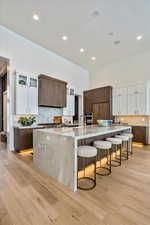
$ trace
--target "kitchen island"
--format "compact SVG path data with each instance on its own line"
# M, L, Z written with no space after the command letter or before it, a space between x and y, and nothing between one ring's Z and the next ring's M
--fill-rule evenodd
M34 165L54 178L60 183L63 184L71 190L73 191L77 191L77 149L79 145L83 145L85 144L92 145L94 140L101 140L107 137L110 137L116 134L119 134L125 131L130 131L132 127L128 126L120 126L104 127L100 127L92 125L92 126L72 128L66 128L68 127L61 128L39 129L34 130L33 137L33 159Z

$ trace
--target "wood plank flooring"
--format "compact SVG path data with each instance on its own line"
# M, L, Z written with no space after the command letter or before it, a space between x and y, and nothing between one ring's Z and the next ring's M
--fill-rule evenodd
M55 180L37 170L39 169L34 168L31 155L19 155L4 151L0 151L0 225L82 225L150 225L150 145L142 148L135 148L134 154L129 161L124 161L122 166L117 168L113 168L112 175L105 177L97 177L97 187L91 191L78 191L77 193L73 193L68 190L62 185L58 184Z
M5 142L1 142L0 140L0 151L2 151L7 148L7 144Z

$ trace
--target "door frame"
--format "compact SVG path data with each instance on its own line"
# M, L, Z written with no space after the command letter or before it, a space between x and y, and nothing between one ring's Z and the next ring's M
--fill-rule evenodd
M84 122L84 117L83 104L83 96L82 95L78 95L77 93L78 99L78 115L79 123L83 124Z
M4 60L6 62L7 66L7 151L11 151L13 150L12 147L11 142L13 138L12 139L13 135L13 129L11 129L12 120L11 113L11 89L10 85L11 87L10 82L11 84L10 80L11 76L10 78L10 61L9 59L2 56L0 56L0 60Z

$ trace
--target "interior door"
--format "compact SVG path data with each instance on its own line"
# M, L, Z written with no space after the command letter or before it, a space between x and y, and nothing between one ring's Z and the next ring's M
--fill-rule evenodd
M3 131L7 132L7 91L6 91L4 92L3 93Z
M97 103L93 104L93 121L95 125L97 122L97 120L109 120L110 118L110 110L109 103L105 102L106 103Z

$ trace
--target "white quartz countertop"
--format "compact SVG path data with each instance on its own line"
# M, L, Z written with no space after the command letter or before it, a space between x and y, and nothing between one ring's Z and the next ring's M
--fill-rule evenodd
M36 129L45 128L47 126L53 126L53 124L49 124L43 125L45 124L41 125L43 124L38 125L40 124L35 124L28 126L24 126L20 124L16 124L15 126L14 124L14 128L23 129ZM63 124L69 127L73 126L77 126L77 127L82 125L80 124L74 123L76 124ZM59 127L59 124L58 125Z
M34 124L30 126L23 126L19 124L15 125L14 124L14 128L25 129L33 129L40 128L38 129L43 128L46 126L42 125Z
M80 139L92 137L101 135L108 134L114 132L126 130L131 128L131 126L121 126L103 127L99 127L95 125L91 125L91 126L71 128L63 127L65 128L55 128L39 129L38 132L45 132L47 134L53 134L60 135L68 137L71 137L76 139Z

